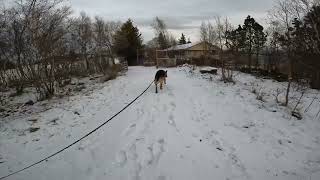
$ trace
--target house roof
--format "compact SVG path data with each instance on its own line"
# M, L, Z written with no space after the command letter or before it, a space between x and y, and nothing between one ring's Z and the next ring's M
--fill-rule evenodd
M165 49L166 50L183 50L188 49L200 43L187 43L189 44L185 44L173 46L169 48Z
M202 42L194 42L196 43L191 43L179 45L173 46L169 48L163 50L170 51L185 50L189 49L190 48L199 44L204 43ZM211 44L212 46L217 47L215 46ZM210 44L209 42L208 44Z

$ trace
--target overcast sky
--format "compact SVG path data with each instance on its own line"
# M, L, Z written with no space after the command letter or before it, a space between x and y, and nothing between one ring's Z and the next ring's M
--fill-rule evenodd
M182 32L193 41L199 41L199 27L202 21L212 20L215 15L228 16L234 26L238 25L240 23L242 24L245 17L249 15L253 16L259 23L264 25L266 23L265 19L267 15L267 11L273 7L273 0L156 0L158 1L152 0L69 0L74 11L74 14L79 14L82 10L92 17L97 15L109 20L119 20L124 21L131 18L141 31L145 42L153 38L154 34L150 26L153 18L157 16L164 20L167 25L170 32L178 38Z

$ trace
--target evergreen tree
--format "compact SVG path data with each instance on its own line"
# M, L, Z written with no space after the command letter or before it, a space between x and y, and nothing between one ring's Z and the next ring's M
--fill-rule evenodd
M294 69L298 76L310 78L311 82L310 83L312 88L320 89L320 63L319 59L320 55L320 15L319 17L320 11L320 6L315 4L311 9L304 17L302 20L296 19L293 20L293 26L290 32L292 52L294 59ZM288 40L282 37L286 37L283 34L281 39L283 42L288 44Z
M257 56L258 57L261 50L266 42L266 36L264 32L264 28L259 23L255 21L255 19L248 15L244 22L244 26L240 26L235 30L226 33L227 37L229 41L228 46L233 50L236 52L240 52L241 51L248 55L248 60L249 72L251 72L252 62L252 56L255 52ZM256 65L258 65L258 62L256 62Z
M248 63L249 69L249 71L251 71L252 61L253 48L254 42L254 24L256 23L253 17L248 16L245 20L244 22L243 29L245 33L246 37L245 42L245 50L248 55L249 59Z
M141 48L142 44L142 40L141 35L138 28L133 26L133 22L129 18L128 21L123 24L120 29L116 33L114 37L114 43L113 47L114 51L118 56L121 56L127 59L129 65L135 65L137 64L136 59L137 54L137 50Z
M179 45L186 44L187 43L186 40L185 36L182 32L181 38L179 40Z
M233 53L237 55L241 49L243 49L245 45L246 35L245 37L245 32L242 27L242 26L239 25L237 29L230 31L229 30L226 34L227 41L228 39L227 47L232 50Z
M253 29L254 27L254 47L256 54L257 58L256 56L256 63L255 65L257 69L259 64L258 60L260 51L261 51L265 44L267 40L267 37L263 30L264 30L263 25L262 27L259 23L255 23Z

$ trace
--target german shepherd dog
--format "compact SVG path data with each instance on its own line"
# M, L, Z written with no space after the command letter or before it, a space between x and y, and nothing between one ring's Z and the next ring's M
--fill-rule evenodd
M166 84L167 72L168 71L161 70L157 71L157 72L155 76L155 80L154 80L156 88L156 93L158 93L158 89L157 86L160 82L160 88L162 91L163 87L163 83Z

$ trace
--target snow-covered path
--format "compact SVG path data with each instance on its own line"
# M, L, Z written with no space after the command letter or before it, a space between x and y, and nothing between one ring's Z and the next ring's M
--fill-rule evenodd
M220 179L282 179L320 179L320 123L309 120L301 121L290 120L283 110L275 111L263 107L251 92L240 85L228 85L214 81L210 81L190 74L186 68L173 68L168 70L167 86L156 95L154 85L137 101L105 127L79 144L75 146L46 162L8 179L74 179L93 180L97 179L134 180L175 180L179 179L192 180L199 179L203 180ZM120 109L144 89L152 79L156 68L131 67L127 75L107 83L104 88L86 96L77 96L63 103L63 109L55 108L38 116L41 129L36 133L19 136L6 129L23 129L27 122L11 122L0 128L4 135L0 140L0 158L5 160L0 165L0 175L4 175L37 160L42 157L59 149L95 127ZM47 124L55 117L59 117L58 125Z

